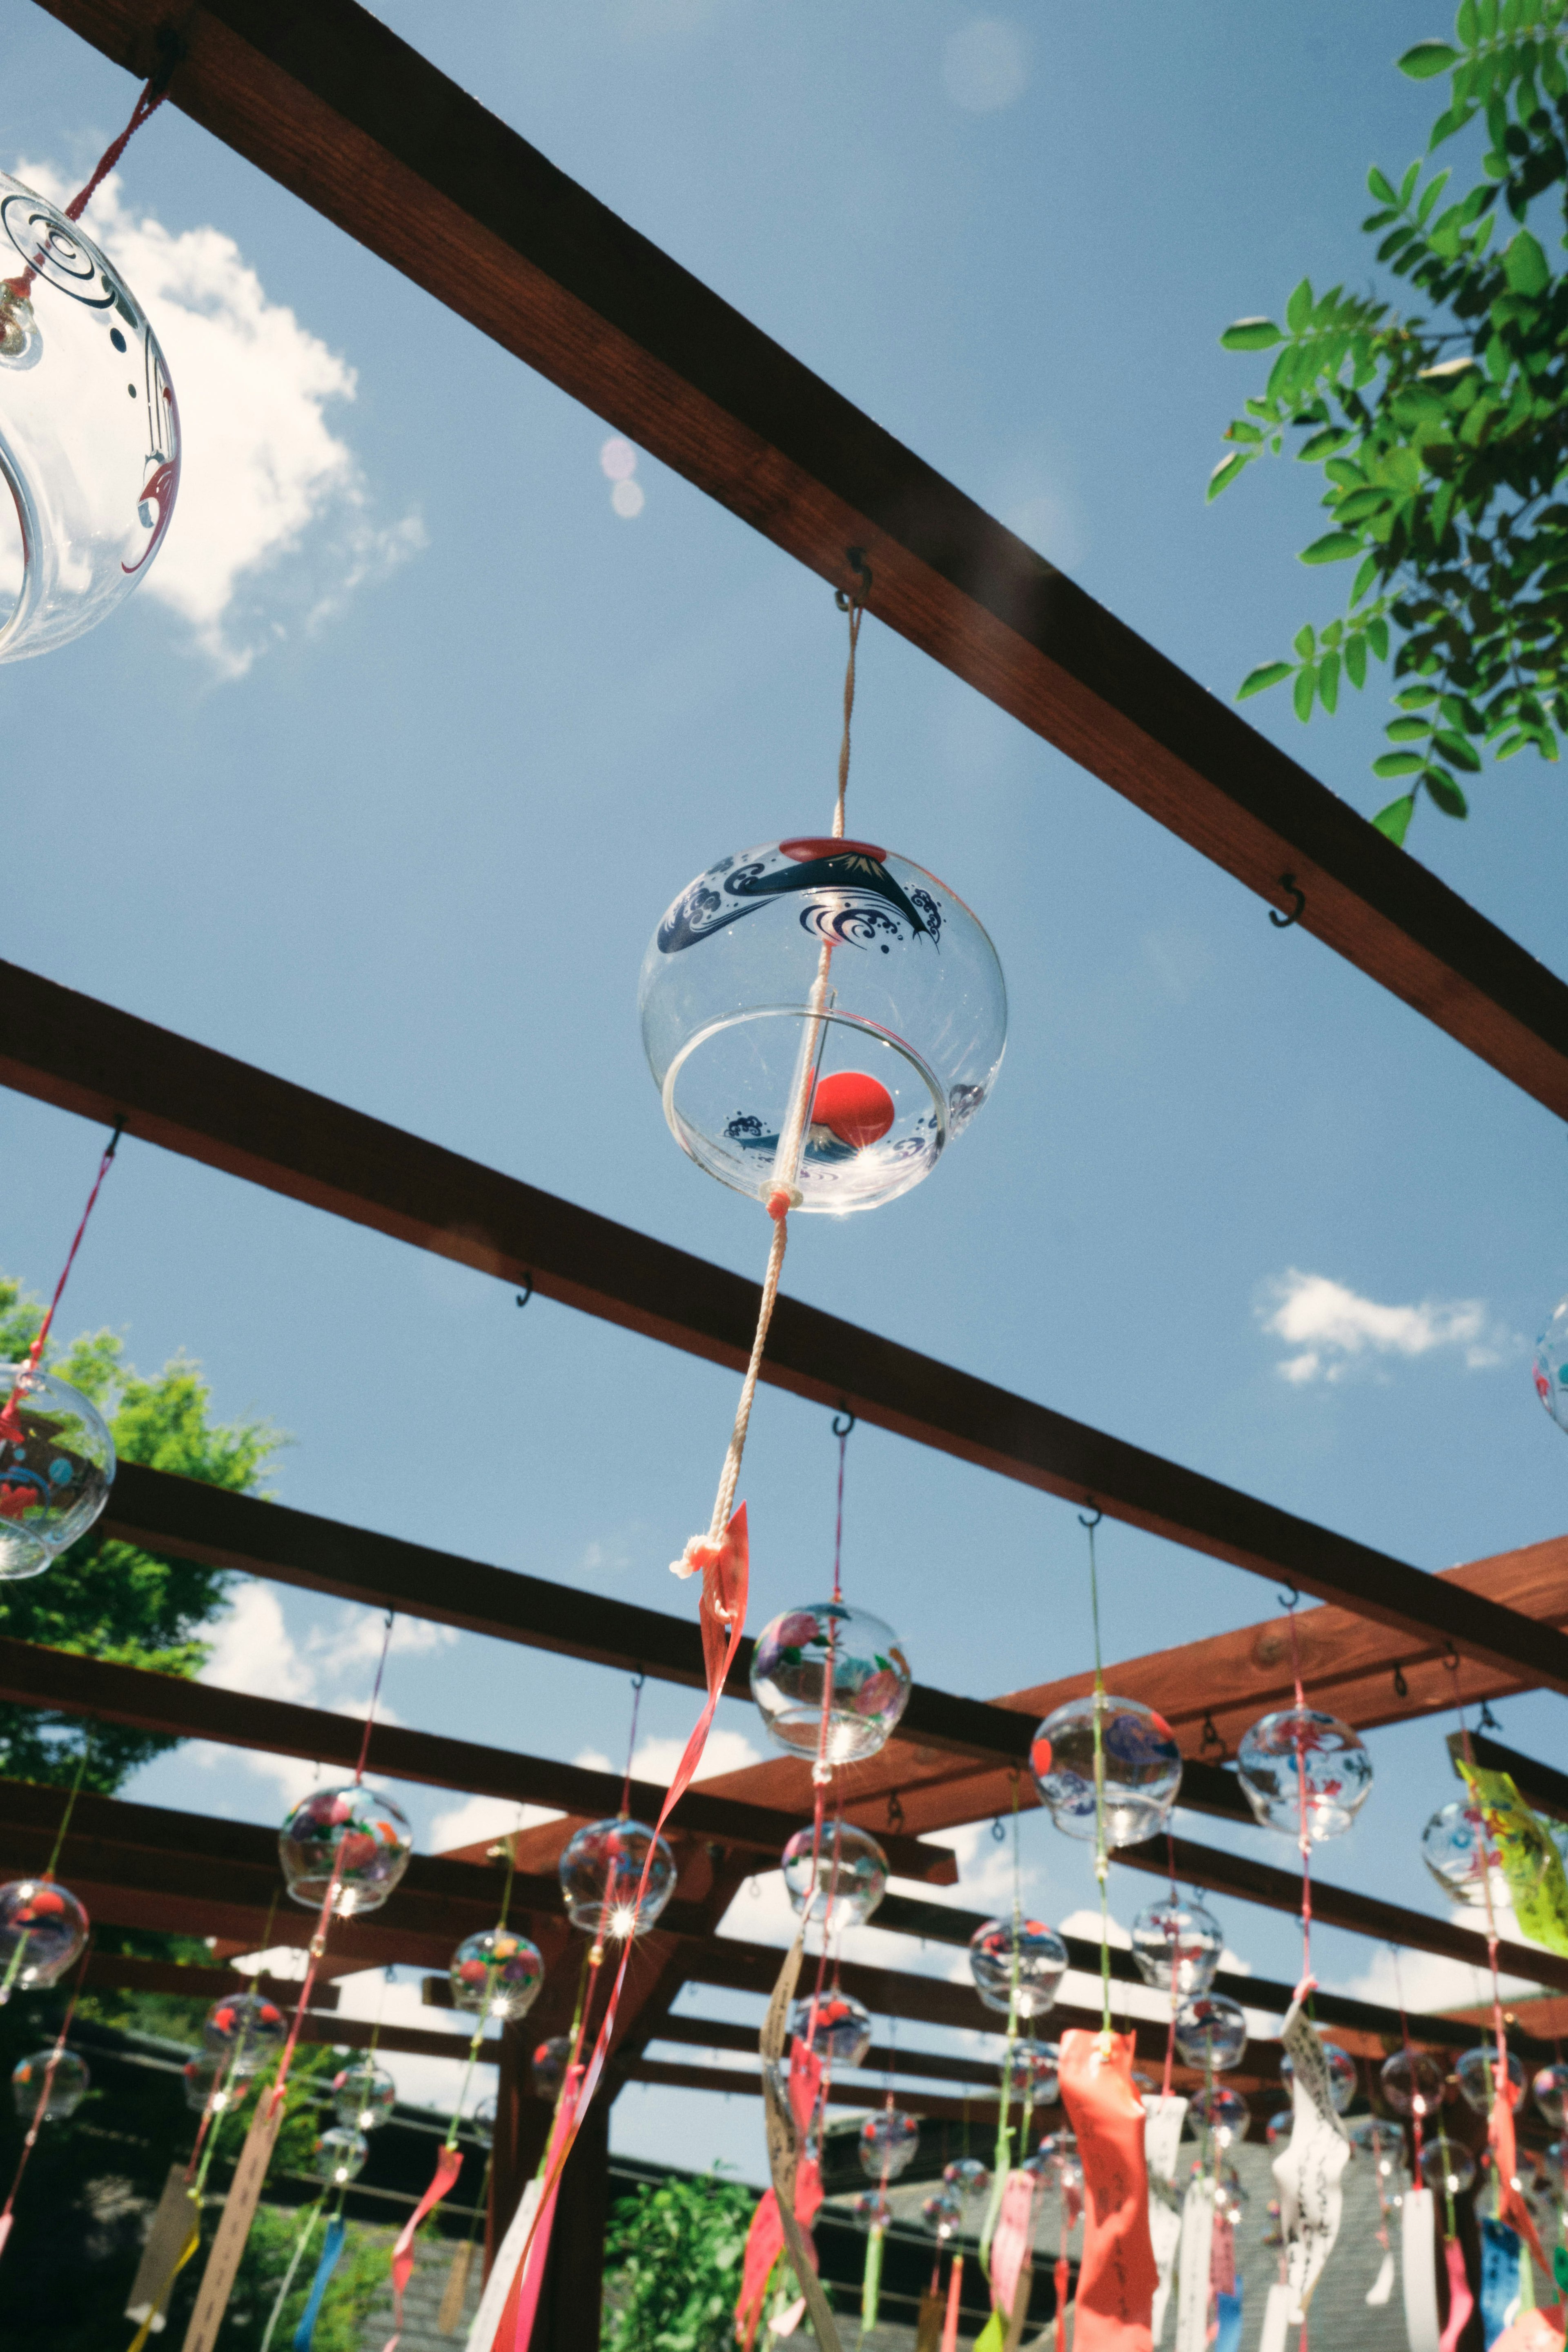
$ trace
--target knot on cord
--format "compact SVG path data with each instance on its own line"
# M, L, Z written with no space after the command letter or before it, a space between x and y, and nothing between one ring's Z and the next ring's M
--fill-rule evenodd
M1318 1988L1318 1979L1310 1972L1302 1977L1296 1989L1294 1999L1298 2005L1304 2003Z
M720 1547L712 1543L707 1535L689 1538L679 1559L670 1563L670 1572L679 1578L685 1579L716 1566L720 1558Z
M814 1785L826 1787L831 1784L832 1777L832 1767L820 1758L813 1764L811 1777Z
M801 1206L804 1196L799 1188L795 1186L786 1187L781 1184L774 1187L768 1194L764 1204L768 1214L775 1223L783 1223L790 1210Z

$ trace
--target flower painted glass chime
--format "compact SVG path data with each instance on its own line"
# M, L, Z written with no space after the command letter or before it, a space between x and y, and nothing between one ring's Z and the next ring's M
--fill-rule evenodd
M791 1753L821 1758L829 1766L865 1760L882 1749L902 1715L913 1680L897 1637L883 1622L840 1601L827 1601L786 1611L769 1622L756 1641L751 1670L751 1689L772 1739Z
M448 1972L454 2006L458 2010L507 2021L521 2019L531 2008L543 1982L544 1962L537 1948L527 1938L502 1926L468 1937L454 1951Z
M223 1998L212 2005L204 2022L204 2041L207 2051L219 2060L233 2079L245 2079L258 2071L281 2047L287 2032L286 2020L278 2005L253 1990Z
M396 2090L393 2076L368 2056L352 2063L333 2078L331 2089L336 2124L343 2129L363 2135L380 2127L389 2119L395 2103Z
M47 2083L47 2099L43 2110L44 2122L64 2121L77 2110L89 2087L90 2076L85 2062L71 2049L56 2051L53 2047L23 2058L14 2068L11 2079L15 2106L18 2116L30 2123L38 2110L39 2102Z
M362 2133L334 2125L315 2140L312 2154L312 2163L316 2177L329 2187L343 2188L362 2172L369 2154L369 2144Z
M794 1908L832 1937L845 1927L863 1925L873 1915L886 1890L889 1870L883 1849L870 1833L846 1821L826 1821L819 1836L812 1824L802 1828L786 1843L782 1858L783 1878Z
M1554 2129L1561 2129L1568 2117L1568 2064L1560 2060L1542 2067L1531 2079L1531 2093L1537 2110Z
M87 1911L75 1895L51 1878L16 1880L0 1886L0 2004L16 1993L52 1987L85 1948L89 1925Z
M677 1874L673 1853L665 1840L640 1823L622 1815L585 1826L573 1836L559 1857L558 1873L572 1923L597 1937L620 1940L646 1933L657 1920L674 1891ZM648 1866L646 1885L637 1897L646 1863Z
M973 1117L994 1085L1005 1047L1006 992L994 947L977 919L946 885L912 862L869 843L826 835L792 838L721 859L687 887L659 922L644 960L637 994L645 1050L672 1133L697 1163L732 1189L765 1200L780 1173L804 1211L841 1213L880 1205L918 1183Z
M0 477L16 509L17 539L0 542L0 661L47 651L93 626L132 593L153 562L171 520L181 468L179 416L163 354L145 314L102 252L64 212L13 178L0 173Z
M984 2196L990 2189L992 2177L990 2170L980 2159L966 2156L950 2162L943 2169L942 2187L960 2200L971 2200Z
M1111 1849L1137 1843L1162 1831L1180 1790L1182 1752L1163 1717L1140 1701L1092 1694L1060 1706L1040 1724L1032 1744L1029 1764L1041 1799L1058 1828L1079 1839L1093 1840L1097 1834L1096 1715L1100 1719L1105 1844Z
M1060 2057L1059 2044L1020 2035L1004 2053L1002 2078L1010 2097L1026 2097L1035 2107L1043 2107L1054 2104L1058 2095Z
M817 2055L837 2065L858 2067L870 2046L873 2032L871 2015L858 2000L840 1991L828 1991L802 1997L792 2003L788 2030L797 2041L808 2044Z
M885 2108L867 2117L859 2128L858 2149L862 2172L874 2180L893 2180L900 2176L912 2159L919 2146L920 2126L917 2117L893 2108Z
M1342 2047L1320 2037L1320 2047L1327 2069L1330 2098L1335 2114L1343 2116L1356 2095L1359 2088L1359 2077L1354 2061ZM1288 2085L1293 2081L1294 2065L1287 2051L1281 2056L1279 2063L1280 2080Z
M1213 2085L1198 2091L1188 2106L1188 2118L1200 2139L1223 2149L1245 2138L1251 2114L1246 2098L1226 2085Z
M75 1388L40 1370L15 1362L0 1368L0 1579L19 1580L38 1574L95 1523L106 1504L115 1471L115 1449L107 1426L90 1401Z
M1446 1894L1469 1905L1483 1906L1487 1899L1489 1876L1500 1870L1500 1859L1487 1832L1481 1811L1467 1799L1455 1799L1444 1804L1429 1820L1421 1834L1422 1861Z
M1537 1342L1533 1365L1533 1381L1541 1402L1560 1427L1568 1431L1568 1297L1558 1304Z
M1026 2020L1046 2014L1052 2006L1069 1956L1061 1938L1045 1924L1033 1919L1012 1922L989 1921L975 1931L969 1947L970 1967L981 2001L993 2011Z
M1524 2091L1525 2078L1522 2063L1512 2052L1507 2053L1506 2084L1499 2084L1498 2053L1495 2044L1482 2044L1463 2053L1455 2063L1454 2072L1460 2090L1470 2107L1481 2116L1490 2115L1495 2089L1501 2089L1510 2108L1518 2108Z
M1250 1727L1241 1740L1237 1754L1238 1778L1259 1824L1319 1843L1348 1831L1373 1782L1372 1759L1355 1729L1330 1715L1305 1706L1273 1711Z
M412 1832L398 1805L383 1794L360 1784L316 1790L294 1808L279 1832L280 1860L289 1894L295 1903L319 1909L334 1883L333 1913L342 1917L363 1915L382 1906L404 1875L412 1850Z
M536 2046L531 2060L530 2081L534 2095L552 2102L559 2093L571 2051L570 2037L562 2035L549 2038Z
M1183 1899L1173 1894L1156 1899L1135 1916L1131 1931L1132 1956L1144 1982L1164 1991L1173 1990L1184 1998L1210 1990L1223 1953L1223 1932L1215 1916L1194 1898Z
M1244 2053L1247 2041L1246 2014L1237 2002L1220 1995L1202 1994L1188 2000L1178 2010L1174 2022L1175 2050L1187 2065L1219 2073L1236 2067Z
M1410 2048L1394 2052L1380 2069L1380 2081L1384 2100L1394 2114L1402 2117L1426 2117L1442 2105L1447 2074L1443 2062L1426 2051Z

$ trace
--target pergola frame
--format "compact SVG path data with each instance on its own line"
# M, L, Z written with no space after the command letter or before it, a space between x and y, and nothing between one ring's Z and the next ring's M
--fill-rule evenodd
M953 488L606 209L351 0L43 0L38 5L142 79L179 43L169 101L829 582L846 579L852 549L871 563L873 613L1267 899L1558 1115L1568 1115L1568 986ZM1568 1691L1568 1538L1435 1577L797 1302L779 1301L764 1380L1329 1601L1303 1623L1304 1678L1318 1702L1366 1725L1537 1686ZM755 1285L15 967L0 965L0 1083L487 1272L721 1364L743 1363L755 1315ZM128 1541L697 1685L701 1651L689 1623L123 1465L102 1528ZM716 1934L735 1889L809 1809L802 1765L784 1759L690 1791L672 1825L683 1860L679 1895L638 1953L608 2077L744 2090L747 2078L644 2056L657 2039L735 2049L742 2028L668 2014L685 1983L766 1992L779 1955ZM106 1921L194 1925L238 1950L255 1942L278 1874L267 1832L84 1796L72 1826L69 1875ZM921 1839L1011 1801L1039 1713L1089 1685L1084 1675L986 1705L920 1687L896 1739L848 1809L883 1838L898 1874L950 1884L952 1857ZM356 1743L344 1719L86 1660L0 1640L0 1697L346 1764ZM374 1765L425 1783L562 1807L561 1829L528 1833L515 1898L552 1965L530 2031L559 2030L575 1979L549 1851L573 1824L619 1801L614 1776L381 1726ZM1159 1685L1188 1759L1184 1804L1246 1820L1225 1756L1242 1725L1289 1687L1278 1627L1265 1625L1110 1670L1132 1696ZM337 1972L391 1957L434 1968L494 1906L473 1858L417 1859L385 1914L334 1933ZM539 2347L584 2344L605 2142L601 2117L567 2169L560 2234L578 2292L544 2294ZM544 2109L523 2099L521 2036L503 2037L491 2233L502 2228L542 2140ZM874 2004L943 2025L986 2022L966 1988L846 1963L843 1980ZM1317 1886L1317 1915L1426 1949L1479 1958L1479 1938L1363 1896ZM1245 1900L1293 1909L1289 1874L1180 1842L1176 1863ZM53 1792L0 1783L0 1855L26 1869L58 1816ZM226 1972L98 1958L90 1980L206 1992ZM879 1921L898 1932L963 1941L971 1915L892 1894ZM1398 2025L1391 2012L1330 1993L1321 2014L1370 2051ZM1568 1988L1568 1964L1510 1947L1504 1962ZM384 2032L384 2047L451 2049L451 2036ZM1568 1804L1568 1781L1534 1767L1538 1801ZM1289 1988L1237 1979L1237 1996L1281 2006ZM1440 2047L1470 2034L1452 2020L1414 2021ZM356 2043L358 2027L322 2015L309 2035ZM937 2079L969 2079L963 2062L926 2053ZM1165 1869L1164 1849L1121 1855L1133 1867ZM304 1940L305 1927L274 1919L274 1941ZM1262 2080L1277 2076L1278 2046L1261 2042Z

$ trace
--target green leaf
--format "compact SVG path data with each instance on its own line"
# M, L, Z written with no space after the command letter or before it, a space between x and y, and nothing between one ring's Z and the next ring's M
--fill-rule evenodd
M1316 635L1311 625L1305 625L1293 641L1293 649L1302 660L1310 659L1316 648Z
M1479 772L1482 763L1472 745L1461 735L1449 730L1440 730L1434 738L1435 748L1453 764L1470 772Z
M1347 639L1344 649L1344 658L1346 674L1352 687L1358 690L1363 688L1367 664L1367 648L1364 636L1356 633Z
M1285 340L1282 331L1269 320L1260 317L1250 317L1235 321L1224 331L1219 340L1223 348L1236 352L1248 352L1267 349Z
M1346 560L1362 552L1362 541L1357 535L1346 530L1333 530L1323 535L1300 552L1298 560L1305 564L1317 565Z
M1286 315L1287 327L1292 334L1300 334L1310 323L1313 307L1313 299L1310 280L1304 278L1293 291L1287 305Z
M1388 739L1395 743L1425 740L1430 732L1430 721L1412 717L1390 722L1384 730Z
M1400 186L1398 200L1402 206L1408 205L1420 176L1421 163L1418 158L1407 169Z
M1317 677L1315 667L1309 664L1297 673L1293 695L1295 711L1299 719L1304 722L1310 719Z
M1211 501L1234 481L1251 461L1251 452L1239 450L1220 461L1212 471L1206 489L1206 500Z
M1459 62L1459 53L1442 40L1427 39L1415 45L1397 60L1399 69L1413 79L1429 79L1447 70Z
M1352 605L1357 604L1375 582L1378 571L1378 560L1375 552L1368 555L1358 570L1352 588L1351 599Z
M1389 638L1386 620L1380 616L1373 616L1366 624L1366 634L1370 648L1376 658L1380 661L1387 659Z
M1377 167L1373 166L1369 170L1367 185L1370 193L1379 203L1388 205L1395 205L1398 200L1393 185Z
M1319 462L1331 457L1357 437L1351 428L1331 426L1313 434L1297 453L1299 460L1309 462Z
M1323 658L1319 667L1318 694L1325 710L1331 715L1337 707L1338 689L1342 658L1337 653L1331 651Z
M1465 794L1456 781L1440 769L1429 767L1423 771L1422 782L1429 796L1445 814L1457 819L1466 819L1469 812Z
M1509 287L1517 293L1536 297L1543 292L1551 282L1551 270L1543 249L1528 230L1521 229L1503 251L1503 266Z
M1366 487L1351 490L1335 503L1334 509L1337 520L1343 524L1358 522L1387 507L1391 502L1387 492L1377 488Z
M1416 215L1418 225L1425 226L1451 174L1449 171L1446 170L1434 177L1423 193Z
M1292 665L1279 660L1256 667L1247 677L1237 693L1237 701L1247 698L1281 682L1292 674Z
M1391 803L1372 819L1373 825L1398 847L1403 845L1415 806L1415 796L1411 794Z
M1373 773L1382 779L1390 779L1419 773L1426 763L1420 755L1413 752L1398 752L1381 755L1373 764Z
M1428 685L1411 687L1400 692L1395 698L1400 706L1408 709L1418 709L1431 703L1436 698L1436 689Z
M1260 446L1266 437L1260 427L1246 420L1234 420L1226 429L1225 437L1234 442Z

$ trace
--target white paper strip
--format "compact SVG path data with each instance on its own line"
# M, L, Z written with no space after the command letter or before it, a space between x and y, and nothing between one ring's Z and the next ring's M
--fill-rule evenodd
M1206 2352L1214 2220L1213 2181L1200 2177L1193 2180L1184 2198L1182 2218L1175 2352Z
M1366 2305L1375 2307L1386 2305L1391 2297L1394 2273L1394 2260L1392 2249L1384 2250L1376 2279L1365 2297Z
M541 2198L542 2183L537 2176L528 2185L505 2235L487 2282L467 2340L467 2352L490 2352L501 2319L507 2295Z
M1425 2188L1405 2190L1402 2210L1402 2263L1405 2313L1409 2352L1439 2352L1440 2342L1435 2260L1435 2210L1432 2192Z
M1158 2280L1152 2310L1151 2335L1152 2345L1157 2347L1162 2339L1183 2223L1181 2214L1152 2190L1149 2200L1149 2222L1152 2245L1157 2267Z
M1149 2173L1168 2183L1173 2181L1178 2158L1182 2127L1188 2104L1184 2097L1165 2097L1151 2094L1143 2095L1142 2104L1146 2114L1145 2155Z
M1272 2169L1280 2192L1281 2229L1285 2240L1292 2325L1303 2317L1319 2277L1338 2236L1343 2205L1340 2180L1351 2149L1332 2105L1327 2063L1316 2030L1300 2001L1291 2004L1280 2037L1292 2063L1292 2130L1289 2145L1273 2162Z
M1287 2334L1290 2320L1291 2292L1287 2283L1275 2282L1269 2288L1258 2352L1286 2352Z

